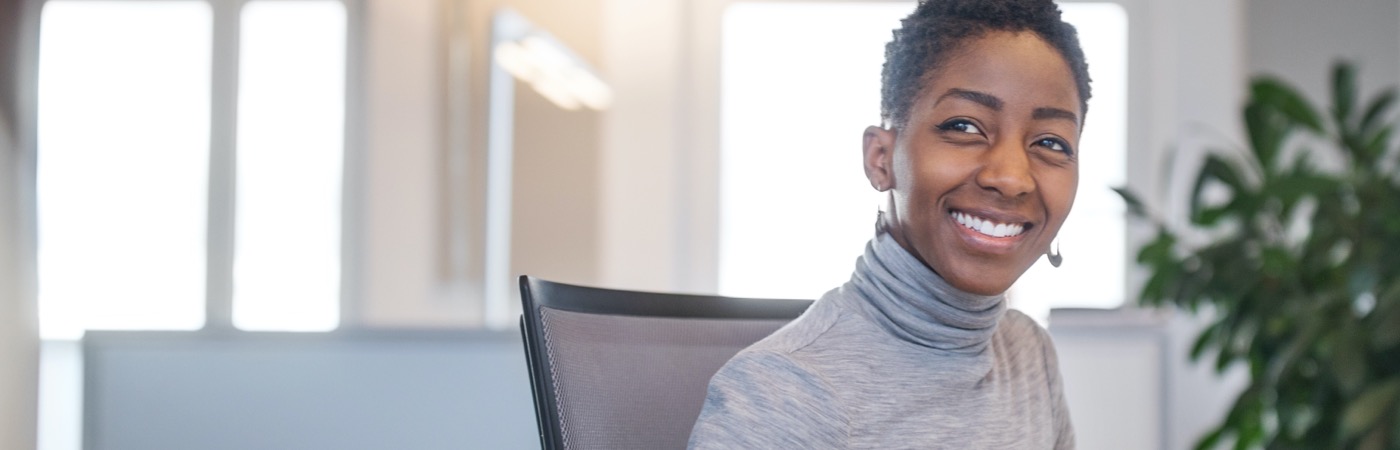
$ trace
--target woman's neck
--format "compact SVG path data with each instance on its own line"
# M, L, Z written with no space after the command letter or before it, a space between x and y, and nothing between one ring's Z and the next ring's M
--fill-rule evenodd
M1006 307L1004 294L988 296L969 293L955 288L902 247L891 233L880 233L867 246L865 254L859 259L850 284L865 301L865 308L877 323L896 336L919 345L957 354L979 354L986 348Z

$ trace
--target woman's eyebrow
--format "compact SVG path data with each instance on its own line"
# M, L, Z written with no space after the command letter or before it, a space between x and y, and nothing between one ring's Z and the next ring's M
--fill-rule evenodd
M950 97L960 98L974 102L996 111L1000 111L1004 103L1001 99L993 95L987 93L957 88L951 88L935 101L935 105Z
M1040 107L1034 109L1032 115L1032 120L1059 119L1067 120L1077 125L1080 123L1077 115L1072 112L1060 108L1048 107Z
M935 101L935 105L950 97L964 99L984 106L995 111L1001 111L1004 105L1003 100L991 94L979 91L957 88L950 88ZM1068 110L1052 107L1038 107L1032 111L1032 120L1060 119L1069 121L1078 126L1079 122L1078 115Z

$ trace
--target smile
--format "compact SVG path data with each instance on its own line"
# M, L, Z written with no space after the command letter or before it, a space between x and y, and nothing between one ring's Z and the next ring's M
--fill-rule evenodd
M1000 238L1017 236L1023 233L1025 229L1024 224L1012 224L998 223L989 219L979 217L960 212L954 211L951 214L955 221L966 228L988 236Z

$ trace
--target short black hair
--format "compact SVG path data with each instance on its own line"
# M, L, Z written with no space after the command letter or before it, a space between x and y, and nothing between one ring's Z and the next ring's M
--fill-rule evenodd
M920 0L916 10L900 22L902 27L893 31L893 40L886 45L885 61L882 72L881 115L886 126L900 128L906 125L911 107L921 91L926 78L940 69L952 53L969 40L983 36L992 31L1033 32L1058 51L1068 64L1076 83L1081 104L1081 114L1087 113L1087 103L1090 96L1090 80L1086 61L1074 27L1062 20L1059 8L1052 0Z

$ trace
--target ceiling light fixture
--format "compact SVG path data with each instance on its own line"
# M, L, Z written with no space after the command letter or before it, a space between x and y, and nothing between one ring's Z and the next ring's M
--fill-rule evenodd
M612 91L608 84L580 57L547 32L532 25L517 14L511 13L506 19L498 16L495 43L492 57L496 64L516 78L532 86L535 91L563 109L574 110L584 107L596 110L605 110L612 102Z

